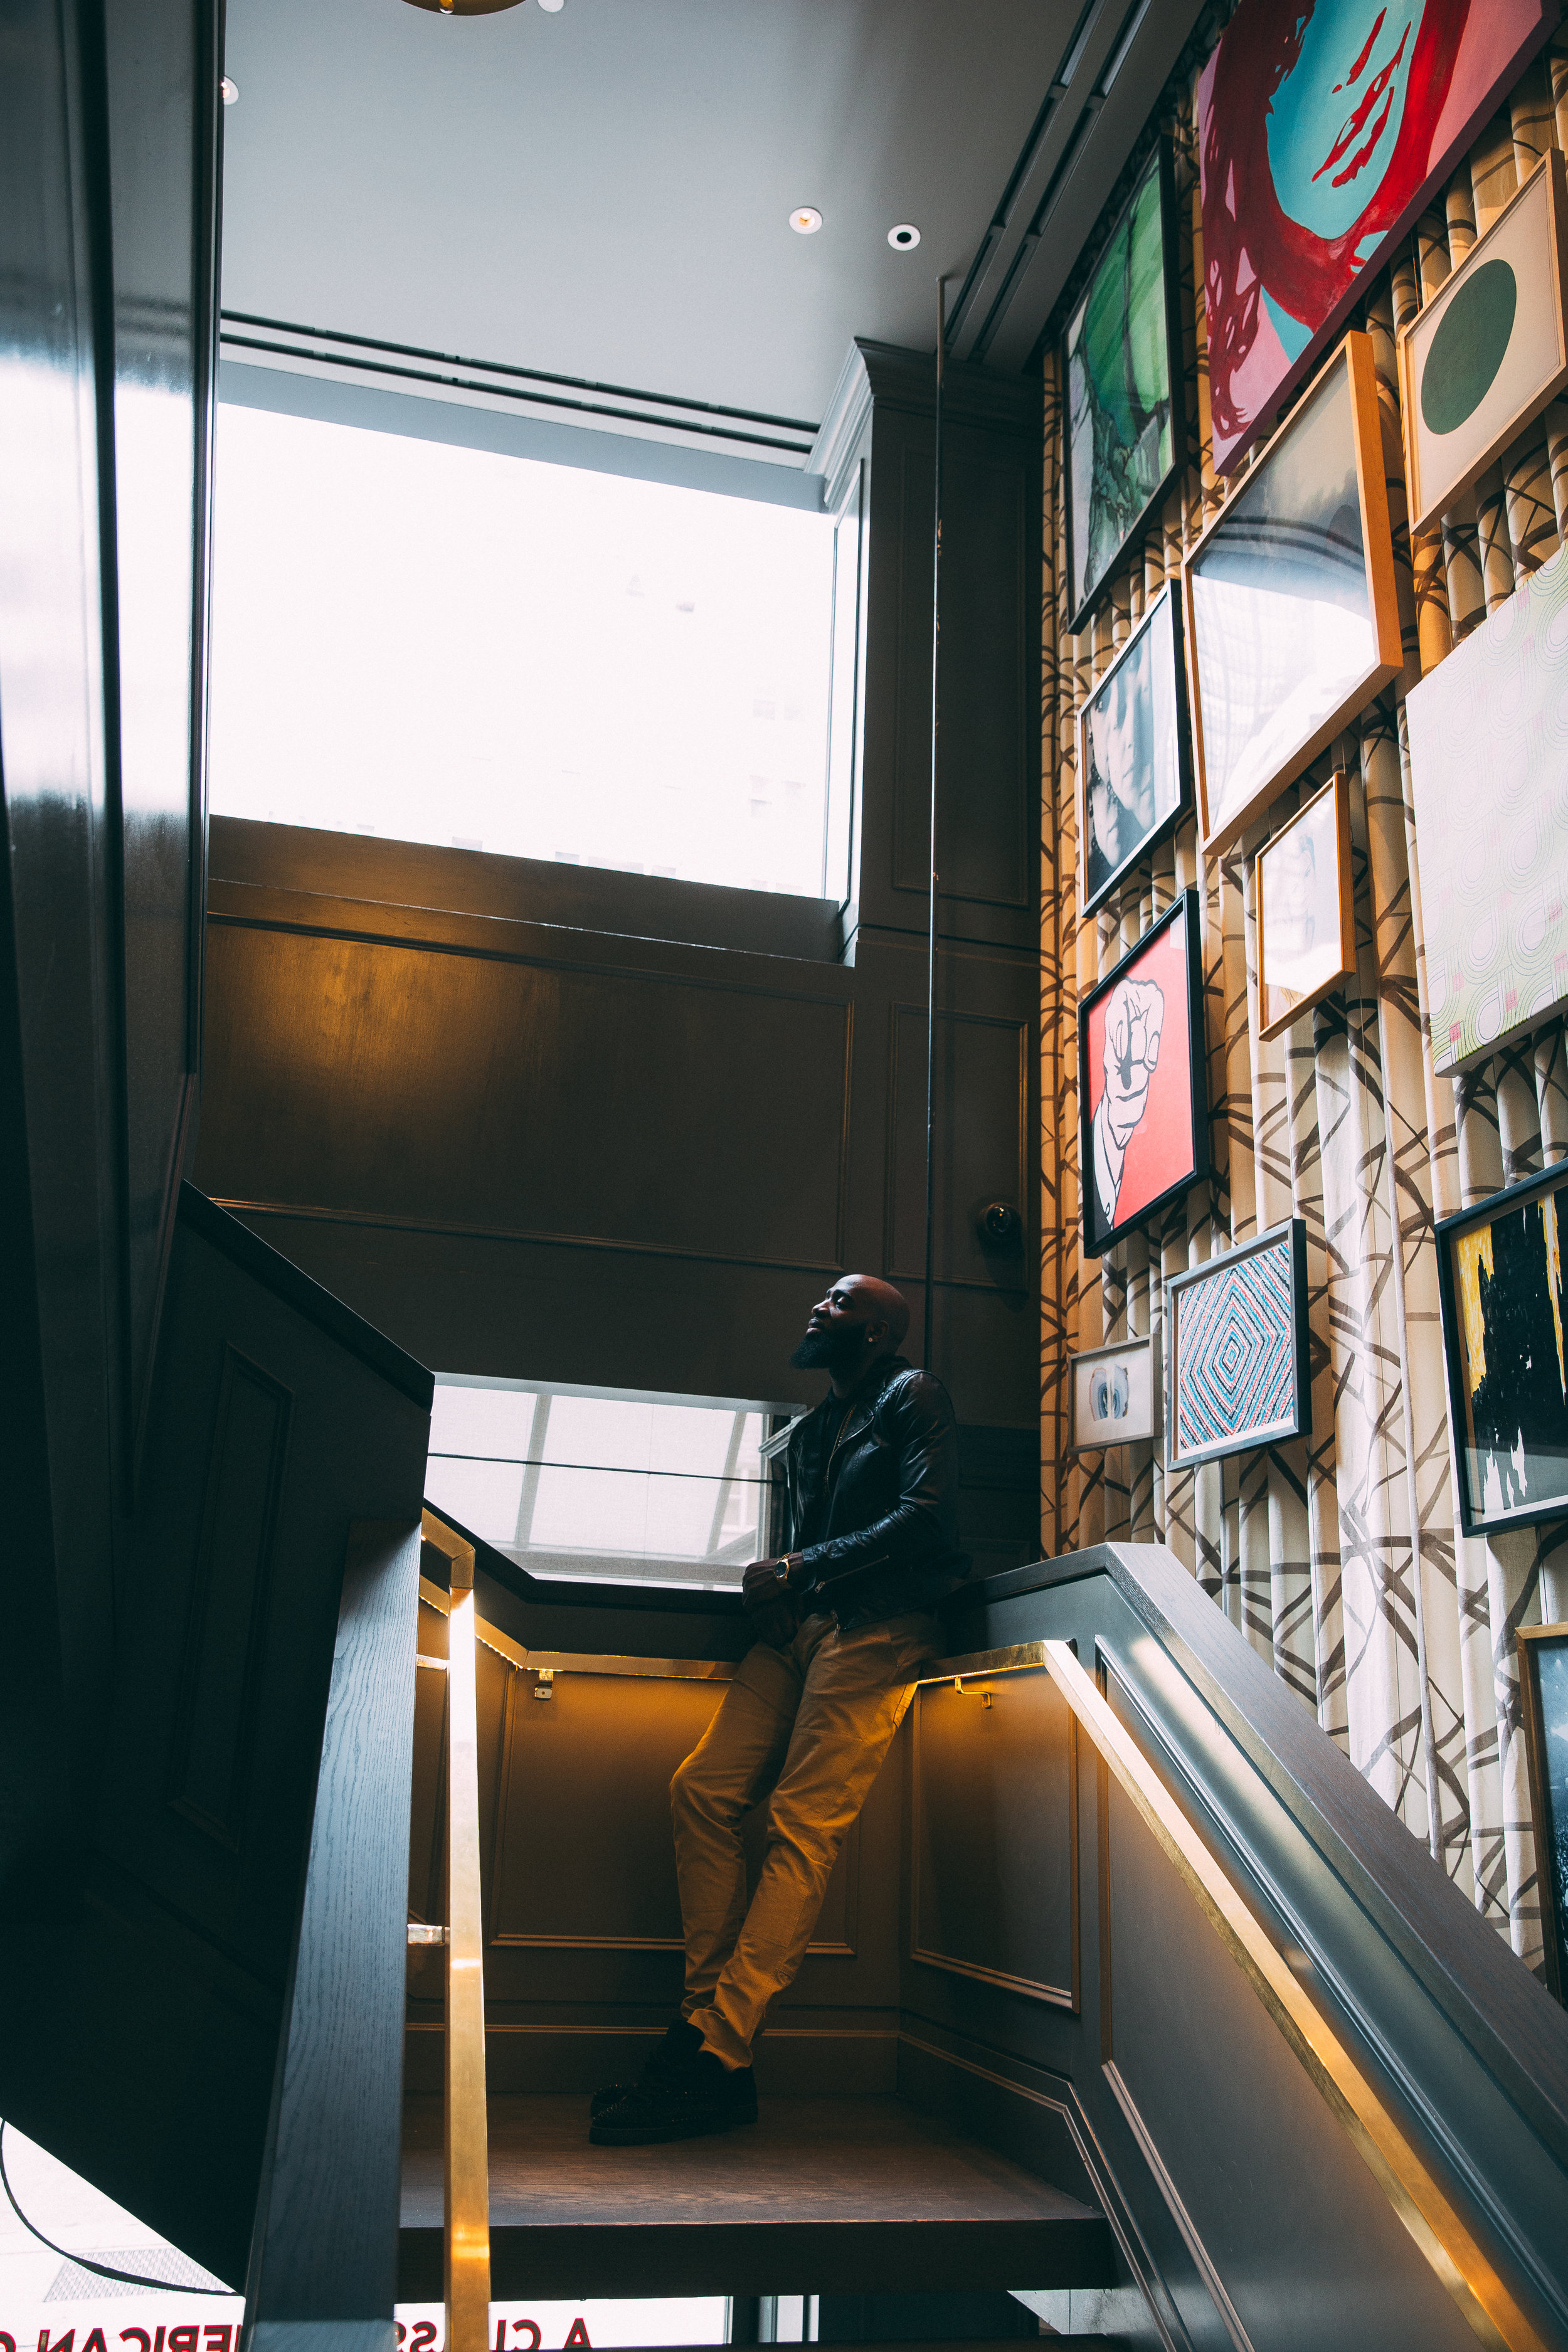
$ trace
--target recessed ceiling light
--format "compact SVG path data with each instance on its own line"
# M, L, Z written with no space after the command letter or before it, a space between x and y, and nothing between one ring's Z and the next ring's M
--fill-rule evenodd
M231 78L226 75L220 80L220 89L223 104L226 107L237 103L239 94L237 85Z
M544 13L560 13L564 4L564 0L538 0L538 5Z
M897 250L907 251L918 247L921 241L921 231L914 224L904 223L894 226L888 233L888 244Z
M821 228L823 218L821 213L813 206L801 206L790 214L790 226L795 232L804 236L813 234Z

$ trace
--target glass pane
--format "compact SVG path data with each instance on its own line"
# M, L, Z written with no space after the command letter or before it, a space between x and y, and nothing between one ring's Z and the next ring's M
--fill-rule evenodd
M754 1485L725 1486L724 1481L552 1467L541 1473L531 1528L531 1549L655 1555L696 1562L709 1558L717 1518L723 1540L731 1544L756 1531L761 1488ZM728 1516L731 1531L722 1533Z
M809 896L822 896L833 541L831 519L797 509L223 404L217 430L211 806L226 814Z
M426 1488L430 1501L536 1572L734 1584L742 1567L764 1549L768 1484L760 1452L769 1418L762 1408L678 1402L637 1395L574 1395L532 1389L480 1387L438 1381Z
M533 1391L510 1389L491 1389L438 1383L436 1388L429 1442L431 1454L458 1454L522 1459L527 1454L537 1399Z
M431 1455L427 1468L426 1488L427 1499L438 1509L447 1511L469 1532L499 1546L510 1546L515 1540L524 1472L521 1465Z

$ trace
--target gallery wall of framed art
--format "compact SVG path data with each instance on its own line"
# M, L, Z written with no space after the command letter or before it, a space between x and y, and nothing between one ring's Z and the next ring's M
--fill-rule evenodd
M1178 460L1183 436L1181 347L1175 263L1176 236L1172 157L1167 142L1158 142L1102 253L1068 325L1061 359L1068 404L1067 522L1069 593L1079 628L1123 550L1167 487Z
M1268 1040L1281 1034L1311 1007L1356 976L1356 941L1352 865L1350 779L1338 769L1328 784L1313 795L1260 847L1253 869L1260 1039Z
M1157 598L1083 707L1079 722L1079 773L1083 782L1079 821L1080 906L1089 914L1107 898L1123 877L1173 827L1191 799L1187 717L1180 604L1173 589L1166 588Z
M1069 593L1062 338L1144 163L1130 165L1065 286L1043 340L1046 636L1042 829L1042 1552L1046 1557L1106 1538L1165 1543L1267 1656L1528 1968L1543 1968L1517 1633L1568 1621L1568 1507L1546 1498L1545 1516L1464 1529L1460 1511L1436 1228L1471 1206L1568 1161L1568 385L1502 442L1485 407L1512 394L1528 271L1492 383L1443 445L1486 463L1455 501L1413 531L1405 488L1409 418L1401 367L1538 200L1515 205L1547 156L1568 155L1568 22L1506 81L1468 143L1375 266L1364 254L1349 309L1231 461L1207 401L1226 258L1205 235L1199 94L1226 22L1242 25L1250 0L1196 28L1157 118L1173 156L1185 435L1184 458L1086 608ZM1371 359L1363 454L1385 485L1398 639L1339 724L1280 783L1284 761L1253 775L1258 797L1201 814L1192 710L1192 803L1085 905L1081 720L1130 643L1217 523L1267 480L1348 329ZM1068 1446L1075 1357L1166 1339L1165 1285L1300 1215L1307 1230L1310 1432L1170 1467L1168 1414L1160 1439ZM1107 1240L1101 1225L1079 1014L1107 979L1188 893L1195 896L1206 1177L1177 1188ZM1342 775L1352 821L1348 924L1342 875L1289 856L1291 823ZM1336 934L1331 896L1305 938L1309 876L1337 885L1342 978L1272 967L1298 1001L1273 1004L1268 949L1316 953ZM1232 663L1260 732L1289 697L1289 677L1256 693L1245 628L1234 633ZM1271 919L1258 936L1270 842L1286 851L1288 939ZM1505 12L1464 11L1462 86ZM1314 22L1352 26L1356 0L1315 0ZM1315 562L1332 521L1298 511Z
M1080 1165L1084 1171L1082 1240L1086 1255L1097 1255L1207 1172L1208 1112L1205 1091L1198 903L1195 892L1186 891L1080 1003L1079 1016Z
M1453 507L1489 464L1568 383L1568 324L1564 313L1564 282L1568 273L1568 172L1561 151L1549 152L1439 291L1400 332L1399 361L1406 477L1412 527L1423 530Z
M1370 338L1356 331L1345 337L1287 423L1196 543L1184 567L1188 674L1200 830L1205 846L1223 848L1404 668L1404 657L1374 363Z
M1305 9L1295 0L1242 0L1199 80L1196 96L1215 469L1227 473L1273 419L1348 313L1365 282L1415 223L1432 190L1462 154L1557 21L1551 0L1429 0L1419 9L1390 9L1380 0L1348 0Z

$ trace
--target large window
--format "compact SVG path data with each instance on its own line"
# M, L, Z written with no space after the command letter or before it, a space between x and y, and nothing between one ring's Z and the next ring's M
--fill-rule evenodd
M738 1586L745 1564L767 1552L768 1475L760 1451L773 1419L768 1406L442 1378L437 1383L426 1494L433 1505L536 1574L644 1580L724 1589Z
M825 887L833 530L823 514L225 404L218 414L215 531L211 805L216 813L809 896L837 895Z

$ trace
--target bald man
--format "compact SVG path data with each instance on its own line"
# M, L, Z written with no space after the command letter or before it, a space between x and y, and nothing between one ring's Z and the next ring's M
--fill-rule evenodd
M742 1597L756 1636L702 1740L674 1774L671 1799L686 1953L686 1990L680 2011L637 2085L613 2084L594 2098L590 2136L599 2145L636 2145L720 2131L757 2119L752 2048L772 2001L795 1978L816 1925L837 1855L867 1796L925 1664L942 1649L934 1603L961 1581L969 1564L957 1547L957 1430L945 1388L897 1353L910 1319L903 1295L875 1276L844 1276L814 1307L792 1364L829 1373L829 1394L794 1427L785 1456L789 1549L746 1568ZM763 1866L749 1903L740 1822L770 1794Z

